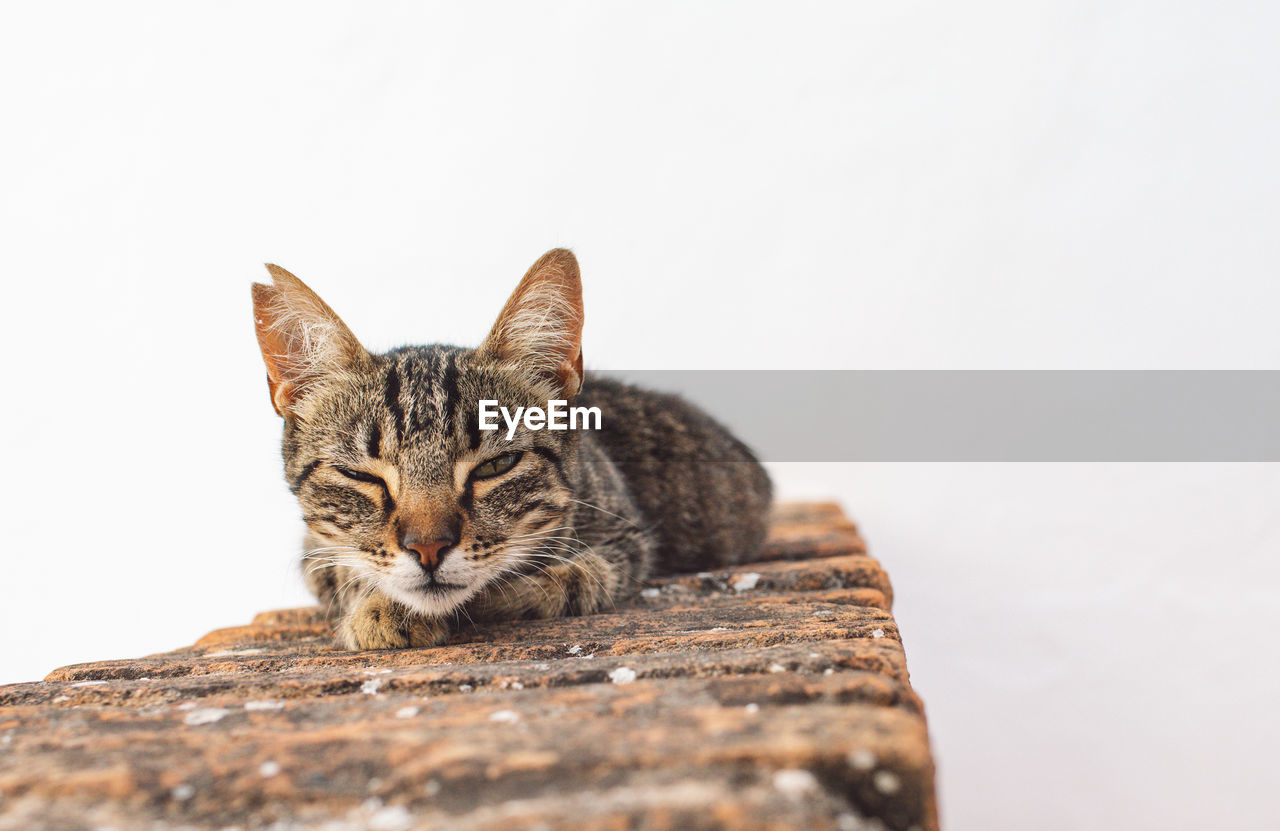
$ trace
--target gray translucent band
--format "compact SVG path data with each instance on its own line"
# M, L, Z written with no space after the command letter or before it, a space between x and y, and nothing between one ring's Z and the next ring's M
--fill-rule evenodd
M765 461L1068 461L1280 461L1280 371L754 371L620 371L599 373L658 391L680 393L729 427Z

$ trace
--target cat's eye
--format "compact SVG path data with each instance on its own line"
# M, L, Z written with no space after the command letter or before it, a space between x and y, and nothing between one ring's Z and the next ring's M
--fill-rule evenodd
M522 456L521 452L511 452L491 459L476 467L473 471L473 476L478 479L492 478L504 474L513 468Z
M385 486L385 482L381 477L361 471L335 466L334 469L346 478L356 481L383 486Z

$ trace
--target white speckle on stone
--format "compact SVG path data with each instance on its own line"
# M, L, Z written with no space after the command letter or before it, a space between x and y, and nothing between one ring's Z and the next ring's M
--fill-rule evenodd
M742 592L754 589L757 585L761 577L760 573L749 572L737 576L732 584L732 588L737 592Z
M568 654L573 655L579 655L582 651L582 645L574 644L568 648Z
M141 677L136 680L143 681L148 681L153 680L149 677Z
M842 813L837 818L837 831L883 831L884 827L878 820L865 820L861 817L852 813Z
M243 708L248 711L272 711L284 709L284 702L275 700L254 700L250 701L246 701Z
M745 711L749 714L755 714L759 712L760 708L758 704L753 702L745 705Z
M267 778L275 776L281 772L281 767L276 761L265 761L260 765L259 770L260 775Z
M197 702L192 701L188 701L177 705L177 709L185 711L194 710L198 706Z
M373 676L380 675L391 674L391 669L367 669L363 671L365 675Z
M185 724L191 726L195 726L213 723L219 721L228 714L228 710L221 708L203 708L193 710L186 715L184 719Z
M786 667L778 663L772 663L768 668L768 672L776 674L786 672Z
M396 717L402 719L414 718L420 711L418 707L412 706L407 706L398 710L395 714Z
M369 695L376 695L382 683L382 679L378 678L374 678L364 682L361 686L361 693Z
M887 770L879 770L874 774L873 779L874 786L881 794L890 795L899 791L901 786L901 782L898 776L892 772Z
M520 721L520 714L513 710L506 709L497 711L490 714L489 720L493 722L507 724L514 724Z
M818 783L813 774L806 770L800 769L786 769L777 771L773 775L773 786L789 797L798 798L818 790Z
M864 771L868 771L874 768L876 764L876 757L874 753L865 749L859 749L850 752L847 757L849 765L857 770Z
M539 671L548 671L550 668L549 664L545 663L539 663L534 665L534 668Z
M413 825L413 818L407 809L402 806L388 806L379 809L369 818L368 827L374 831L403 831Z
M646 588L641 591L641 596L648 599L658 598L662 592L657 588Z
M441 783L437 780L433 778L426 783L426 792L429 797L433 797L437 795L442 788Z
M817 659L821 658L820 653L814 652L810 652L807 656L811 659Z
M470 684L464 684L459 685L459 691L465 693L473 691L474 687Z
M74 687L84 687L104 685L108 683L106 680L89 680L73 683L69 686Z
M51 703L55 704L70 700L70 697L65 695L61 695L52 699Z
M884 637L885 633L883 629L878 628L872 631L871 636L878 639Z
M618 667L610 672L608 676L611 682L615 684L626 684L634 682L637 677L636 671L628 667Z
M224 650L204 653L203 657L251 656L261 654L264 650L260 648L251 648L239 650Z
M823 670L823 675L828 676L835 674L835 669L832 667L828 667Z
M833 619L837 616L835 611L831 610L817 610L812 613L812 617L822 620L829 620Z
M186 801L192 798L195 794L195 788L189 784L183 783L173 788L171 792L172 797L178 801Z

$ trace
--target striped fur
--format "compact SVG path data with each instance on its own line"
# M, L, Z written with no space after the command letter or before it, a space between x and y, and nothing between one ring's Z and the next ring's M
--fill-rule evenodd
M589 377L582 387L581 294L576 261L568 251L553 251L538 261L518 287L484 344L475 350L443 345L404 347L378 356L367 353L337 316L299 280L276 268L274 286L254 286L255 315L274 405L284 418L283 452L286 480L299 501L308 530L303 562L308 585L329 608L342 641L351 649L439 644L459 622L586 614L609 608L654 570L698 570L747 557L760 545L770 493L769 480L750 452L711 419L680 399ZM478 401L492 398L509 407L545 407L551 398L574 398L578 404L602 407L604 430L567 432L518 430L509 443L504 432L478 430ZM429 559L406 547L420 528L449 543ZM486 479L480 466L512 453L519 455L511 469Z

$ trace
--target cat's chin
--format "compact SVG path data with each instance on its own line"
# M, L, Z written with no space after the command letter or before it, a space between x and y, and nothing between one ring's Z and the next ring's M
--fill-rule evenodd
M451 613L477 592L475 587L449 583L443 584L436 583L408 588L394 584L381 587L385 593L408 608L422 615L437 617Z

